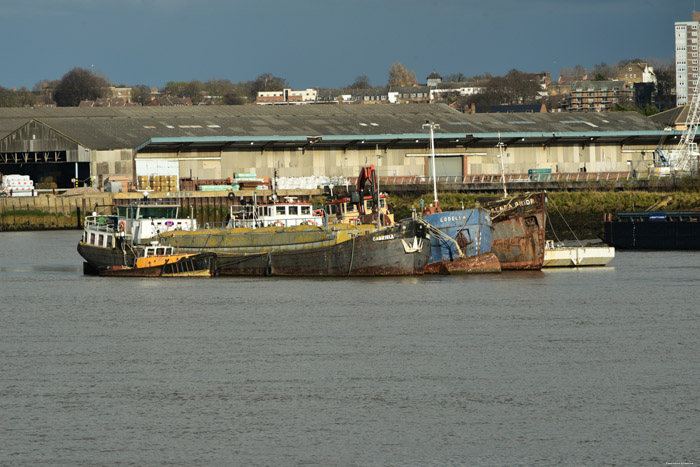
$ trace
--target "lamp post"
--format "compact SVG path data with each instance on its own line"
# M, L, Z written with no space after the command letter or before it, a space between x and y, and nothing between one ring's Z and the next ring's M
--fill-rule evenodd
M434 190L434 203L433 208L437 211L439 205L437 195L436 180L435 157L434 135L434 131L436 128L440 128L439 124L435 124L434 122L426 121L427 122L421 126L424 128L428 127L430 130L431 159L432 163L433 186Z
M498 134L499 140L497 145L499 148L499 155L497 156L500 160L501 168L501 177L503 188L504 198L508 198L508 195L506 187L506 183L504 167L503 154L503 149L504 143L501 142L500 131Z

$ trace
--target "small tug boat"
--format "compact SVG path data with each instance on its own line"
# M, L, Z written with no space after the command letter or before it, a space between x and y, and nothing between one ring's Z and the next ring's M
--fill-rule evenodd
M172 202L155 202L144 199L124 206L116 206L114 215L93 213L85 217L83 233L77 247L78 252L85 261L84 270L85 274L97 274L100 270L114 266L134 266L138 252L142 248L152 245L153 238L162 233L175 230L186 231L193 231L198 228L195 219L179 218L179 204Z
M101 276L159 277L190 277L194 276L207 277L214 275L215 260L216 256L214 253L188 254L177 254L172 246L160 245L155 242L151 245L135 247L135 260L132 266L113 265L98 269L97 273Z

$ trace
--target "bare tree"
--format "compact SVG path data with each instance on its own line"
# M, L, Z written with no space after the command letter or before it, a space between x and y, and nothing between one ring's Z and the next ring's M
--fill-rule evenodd
M281 91L288 86L286 79L274 76L270 73L265 73L258 76L250 85L250 97L254 100L257 98L258 92L277 91Z
M184 97L185 89L188 83L183 81L170 81L166 83L163 92L167 95L180 97Z
M76 107L84 100L95 100L105 95L109 84L108 80L95 74L89 70L77 67L64 74L54 90L54 99L57 106L68 107L72 106Z
M132 86L131 97L133 102L143 105L147 103L151 100L151 90L147 85L141 84L140 85Z
M203 98L203 86L201 82L197 80L192 80L184 87L183 95L190 98L194 104L198 104L202 102Z
M444 82L465 82L469 81L469 77L460 72L461 73L454 73L446 75L443 79Z
M371 84L370 79L366 75L362 75L355 78L354 82L348 87L351 89L368 89L372 87Z

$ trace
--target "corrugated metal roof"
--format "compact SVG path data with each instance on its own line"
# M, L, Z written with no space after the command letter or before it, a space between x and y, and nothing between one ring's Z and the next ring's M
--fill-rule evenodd
M0 109L0 139L34 118L88 148L99 150L133 148L152 138L258 137L274 140L278 137L299 137L331 135L348 139L370 135L414 135L427 133L421 126L429 120L441 125L435 134L473 134L510 133L514 134L582 132L640 133L661 132L663 125L633 112L587 113L464 114L443 105L418 104L402 105L376 105L233 106L82 108Z

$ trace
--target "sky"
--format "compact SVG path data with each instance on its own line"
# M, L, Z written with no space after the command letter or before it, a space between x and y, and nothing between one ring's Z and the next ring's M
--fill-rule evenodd
M549 71L555 80L563 68L581 65L588 69L597 64L638 58L671 61L674 53L674 21L690 21L696 0L289 0L0 0L0 86L7 88L31 88L42 80L57 80L75 67L93 70L116 85L162 87L169 81L227 79L233 82L249 81L266 72L285 79L293 89L344 87L360 76L367 76L373 86L386 85L392 63L400 62L424 84L428 74L502 75L515 68L524 72Z

